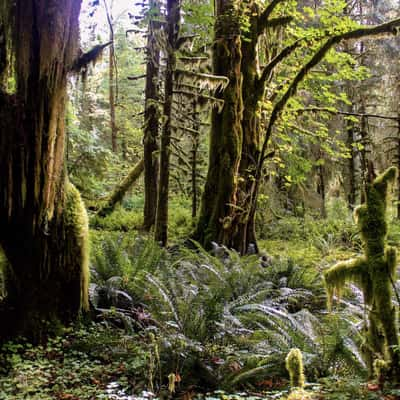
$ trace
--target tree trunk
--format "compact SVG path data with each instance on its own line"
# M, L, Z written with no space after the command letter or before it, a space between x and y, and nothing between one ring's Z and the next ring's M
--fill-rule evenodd
M157 102L159 98L158 89L160 50L156 42L155 33L159 28L158 24L154 19L159 13L159 5L158 0L150 0L150 10L152 17L149 22L149 31L147 41L147 60L146 73L145 96L145 117L144 138L143 142L144 146L144 172L145 192L144 215L144 230L149 231L155 222L157 202L158 172L158 157L154 157L154 153L158 150L157 142L159 126L159 116Z
M259 34L258 30L259 10L257 4L251 3L249 29L245 34L245 40L241 41L242 57L241 67L243 78L242 90L243 102L243 117L242 122L243 142L240 161L239 171L240 181L238 187L238 210L236 216L238 228L232 238L231 246L240 252L240 254L245 254L251 244L258 251L255 228L255 211L250 210L251 205L249 199L255 177L255 170L260 152L260 136L261 134L259 114L260 115L259 103L262 99L264 94L264 87L258 84L259 58L258 55L258 40Z
M349 185L347 198L348 200L348 205L350 210L354 210L356 202L356 170L355 161L356 153L353 145L354 143L354 123L350 121L346 121L347 143L346 143L350 156L348 159L348 179Z
M211 240L228 245L233 237L235 209L237 188L237 181L242 143L242 128L241 123L243 106L242 105L241 47L239 15L233 0L216 0L216 11L215 36L213 54L213 74L227 76L229 80L229 84L225 90L216 94L216 97L224 100L224 106L221 113L214 109L212 113L212 124L210 136L210 149L209 164L205 187L202 197L202 202L199 219L194 238L207 248L211 247Z
M112 43L109 49L109 96L110 118L110 124L111 136L112 150L115 154L117 151L117 137L118 129L116 123L116 117L115 104L116 100L115 89L116 85L115 76L115 59L114 44ZM111 26L110 29L110 41L114 42L114 34Z
M200 143L199 135L200 125L198 121L199 117L196 111L196 102L192 102L193 116L193 130L198 133L192 134L191 141L192 139L191 158L190 162L191 164L191 181L192 203L192 218L195 218L197 214L197 184L198 162L198 154Z
M88 228L86 212L78 192L65 176L64 153L65 132L64 128L67 76L72 67L77 52L80 4L80 0L65 0L61 2L50 0L38 0L31 2L18 0L9 2L0 12L0 25L4 23L11 35L8 39L15 64L13 71L17 86L15 93L10 94L0 91L0 212L0 243L10 265L6 278L7 297L0 307L0 318L8 324L1 323L0 336L8 336L18 333L39 341L43 334L76 317L82 308L88 308L87 290L88 286ZM6 7L13 11L13 16L5 15Z
M397 128L397 134L398 138L397 141L397 167L399 172L397 176L397 219L400 219L400 111L398 115Z
M164 92L165 92L164 103L163 116L165 120L163 127L161 139L160 159L159 182L157 205L155 228L155 240L161 243L162 246L166 246L167 242L168 228L168 210L170 159L170 146L172 125L171 122L171 115L173 96L174 73L176 65L176 54L179 31L180 17L180 0L167 0L167 30L168 40L167 61Z

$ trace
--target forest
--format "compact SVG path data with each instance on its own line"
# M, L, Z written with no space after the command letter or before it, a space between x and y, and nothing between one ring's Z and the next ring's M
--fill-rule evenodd
M396 257L400 243L400 1L391 0L0 0L0 400L167 400L400 400L400 263Z

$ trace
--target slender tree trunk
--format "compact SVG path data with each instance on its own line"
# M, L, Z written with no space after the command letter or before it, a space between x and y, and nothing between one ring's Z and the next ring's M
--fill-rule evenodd
M150 0L150 10L152 17L149 22L149 31L147 41L147 58L146 73L145 96L145 116L144 141L144 171L145 193L144 216L144 230L149 231L154 224L155 220L157 204L158 170L158 157L154 157L154 153L158 150L157 142L159 126L159 116L157 102L159 98L158 89L160 50L156 43L155 33L159 29L158 23L154 21L154 16L159 15L159 5L158 0Z
M346 143L350 156L348 159L348 181L349 183L347 199L348 199L348 205L350 210L354 210L356 202L356 193L357 195L356 186L356 167L355 162L356 152L354 148L354 123L351 121L346 121L346 132L347 134Z
M197 105L196 101L192 101L192 112L191 114L193 119L192 124L193 133L191 135L192 146L190 151L191 155L190 161L191 169L191 184L192 206L192 218L195 218L197 214L197 207L198 203L197 196L197 189L198 159L198 155L200 143L200 128L199 115L197 111Z
M174 73L176 65L176 57L177 43L179 34L180 16L180 0L167 0L167 28L168 40L167 61L164 92L165 92L164 103L163 116L165 120L163 127L161 139L160 159L159 182L155 228L155 240L166 247L168 236L169 181L170 157L170 147L172 124L171 125L173 94Z
M118 151L117 140L118 129L116 123L116 114L115 101L116 103L115 87L116 83L115 78L115 57L114 44L112 43L109 49L109 96L110 118L110 124L111 136L112 150L115 154ZM110 29L110 41L114 42L114 34L111 26Z
M398 135L397 144L397 167L399 172L397 176L397 219L400 219L400 111L398 115L397 128L397 137Z
M80 0L65 0L61 3L50 0L39 0L32 2L17 0L13 6L11 1L0 9L0 24L7 24L14 36L8 38L15 61L16 93L11 95L0 90L0 226L0 244L10 264L6 283L7 297L0 307L1 324L0 337L18 333L37 340L60 323L75 319L82 307L87 309L88 259L87 216L78 191L68 181L65 175L64 154L65 130L65 109L67 76L72 67L77 52L80 4ZM5 9L9 4L14 16L5 15Z
M239 16L234 0L216 0L216 11L215 36L213 54L213 74L227 76L229 80L229 84L225 90L216 94L216 97L224 100L224 106L221 114L213 109L212 116L212 124L210 136L210 153L209 164L205 187L202 197L202 203L197 227L194 237L208 249L211 245L211 241L227 244L231 242L235 227L232 220L235 216L235 209L237 189L237 178L239 167L242 143L242 128L241 123L243 108L242 103L241 48Z
M322 219L327 217L326 208L326 192L325 175L325 171L324 167L321 162L320 164L319 162L318 169L318 180L319 178L318 187L318 191L321 197L321 215ZM320 149L319 155L319 159L323 159L323 154L321 150Z

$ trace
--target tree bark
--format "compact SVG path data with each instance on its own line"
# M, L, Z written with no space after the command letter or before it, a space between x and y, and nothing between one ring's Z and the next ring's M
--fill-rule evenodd
M158 86L160 54L160 50L156 42L155 33L159 28L158 24L154 19L154 14L159 14L159 5L158 0L151 0L150 3L151 18L149 22L149 29L147 41L147 58L146 73L145 96L145 118L144 137L143 141L144 147L144 173L145 191L144 214L144 230L149 231L155 222L157 203L158 173L158 157L154 157L154 153L158 151L158 146L157 142L159 126L159 117L157 101L159 100Z
M17 0L12 8L12 1L7 4L13 11L11 16L5 15L4 8L0 10L0 23L7 23L13 35L8 38L15 63L13 70L17 84L15 94L10 94L0 91L0 212L0 242L10 266L6 278L7 297L0 307L0 317L2 321L0 332L1 337L18 333L39 341L45 333L64 323L76 318L82 308L88 309L88 228L86 212L78 192L68 180L65 174L64 155L65 129L64 131L67 76L75 61L79 34L78 20L81 2L77 0L39 0L28 2Z
M347 199L348 199L348 204L350 211L354 210L356 202L356 193L357 195L356 186L356 168L355 161L356 153L354 147L354 123L350 121L346 121L346 128L347 136L346 143L350 156L348 159L348 181L349 183Z
M258 52L259 24L259 15L260 11L258 6L253 2L249 4L250 10L250 19L248 32L245 33L245 39L241 43L242 55L241 67L243 78L242 90L243 102L243 115L242 122L243 142L241 153L239 171L240 180L238 188L238 210L236 216L238 228L232 238L231 246L236 249L242 254L246 253L250 244L254 245L258 252L255 228L255 211L253 214L249 209L250 205L249 198L255 175L255 170L260 151L260 136L261 134L259 113L259 101L263 100L264 92L264 85L260 85L258 80L259 62Z
M110 118L111 141L112 143L112 150L115 154L118 149L117 141L118 129L116 123L116 112L115 101L116 103L115 86L116 83L115 78L115 59L114 44L112 43L109 49L109 96ZM110 41L114 42L114 34L111 25L110 28Z
M192 127L195 132L191 136L192 143L190 165L191 163L191 177L192 211L192 218L195 218L197 214L197 206L198 202L197 197L197 184L198 162L198 155L200 143L199 132L200 128L199 117L198 113L195 111L197 106L195 100L192 104L193 116L193 125Z
M211 241L226 244L230 243L235 227L233 220L235 213L235 209L237 189L237 181L242 143L242 129L241 122L243 110L242 99L241 50L240 25L238 11L233 0L217 0L216 8L215 36L213 54L213 74L229 77L229 84L223 92L216 93L215 97L220 98L225 102L221 113L214 109L212 113L212 125L210 135L210 147L209 164L205 187L202 197L202 201L199 219L194 238L207 248L211 247Z
M164 103L163 116L165 120L163 127L161 139L160 159L159 182L155 228L155 240L163 246L166 246L168 237L168 213L170 161L170 148L172 124L171 123L171 115L173 96L173 85L174 81L173 77L176 65L176 52L179 33L180 17L180 0L167 0L167 29L168 41L166 73L165 72Z

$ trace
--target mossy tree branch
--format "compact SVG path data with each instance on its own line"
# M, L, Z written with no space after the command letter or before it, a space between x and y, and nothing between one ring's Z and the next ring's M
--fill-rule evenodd
M264 87L274 69L279 63L285 59L291 54L298 48L299 48L303 41L300 39L287 46L268 63L264 68L258 81L257 86L264 89Z
M400 18L396 19L380 25L371 27L360 28L347 32L330 37L316 52L306 64L300 69L287 89L280 99L273 108L266 131L262 148L260 160L262 160L265 153L275 124L290 98L296 93L299 85L305 78L310 70L318 64L332 47L345 40L358 39L365 37L371 37L386 34L397 34L397 30L396 28L400 26ZM259 164L259 168L263 166Z
M258 25L261 29L262 26L264 26L264 30L268 24L268 20L271 15L279 4L283 2L285 0L272 0L271 2L265 9L261 14L259 17L258 24Z
M133 185L138 179L144 170L144 161L142 158L132 169L129 173L120 183L114 190L107 200L105 204L100 208L97 214L101 217L105 217L112 212L117 204L120 203L127 192Z

